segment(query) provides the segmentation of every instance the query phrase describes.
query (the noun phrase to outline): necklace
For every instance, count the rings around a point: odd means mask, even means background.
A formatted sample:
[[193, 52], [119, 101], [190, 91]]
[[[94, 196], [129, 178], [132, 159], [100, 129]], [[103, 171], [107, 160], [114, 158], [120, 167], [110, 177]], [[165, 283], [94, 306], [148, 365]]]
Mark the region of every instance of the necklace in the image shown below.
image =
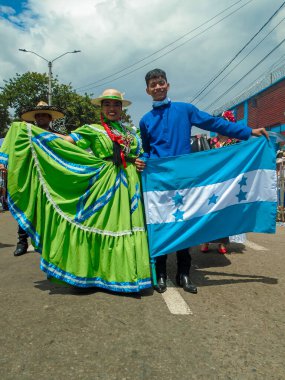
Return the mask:
[[120, 126], [124, 132], [124, 134], [120, 133], [114, 124], [109, 126], [104, 120], [102, 114], [101, 117], [101, 123], [108, 135], [111, 140], [118, 143], [120, 146], [120, 154], [124, 168], [126, 168], [126, 161], [125, 156], [127, 156], [130, 152], [131, 148], [131, 144], [133, 140], [133, 137], [128, 129], [120, 123]]

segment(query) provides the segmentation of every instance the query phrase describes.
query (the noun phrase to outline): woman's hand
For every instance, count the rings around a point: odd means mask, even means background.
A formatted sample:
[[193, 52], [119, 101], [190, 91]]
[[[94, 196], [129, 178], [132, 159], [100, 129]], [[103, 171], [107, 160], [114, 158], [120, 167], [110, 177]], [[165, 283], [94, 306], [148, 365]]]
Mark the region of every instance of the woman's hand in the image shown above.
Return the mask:
[[136, 158], [135, 162], [134, 162], [136, 166], [137, 171], [142, 172], [144, 169], [146, 165], [146, 163], [142, 160], [138, 158]]

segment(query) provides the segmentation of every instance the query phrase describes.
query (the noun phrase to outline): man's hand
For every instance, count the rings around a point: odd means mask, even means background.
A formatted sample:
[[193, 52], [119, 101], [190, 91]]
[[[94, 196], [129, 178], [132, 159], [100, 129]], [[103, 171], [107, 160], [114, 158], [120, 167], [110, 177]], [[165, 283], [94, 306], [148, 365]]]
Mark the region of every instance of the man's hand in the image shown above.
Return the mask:
[[252, 129], [251, 135], [254, 136], [259, 137], [261, 136], [265, 136], [267, 139], [268, 141], [269, 137], [268, 133], [265, 128], [258, 128], [256, 129]]
[[71, 143], [75, 145], [75, 142], [70, 135], [65, 135], [55, 132], [52, 133], [54, 134]]
[[146, 165], [144, 161], [138, 158], [136, 158], [135, 163], [137, 171], [142, 172], [144, 169]]

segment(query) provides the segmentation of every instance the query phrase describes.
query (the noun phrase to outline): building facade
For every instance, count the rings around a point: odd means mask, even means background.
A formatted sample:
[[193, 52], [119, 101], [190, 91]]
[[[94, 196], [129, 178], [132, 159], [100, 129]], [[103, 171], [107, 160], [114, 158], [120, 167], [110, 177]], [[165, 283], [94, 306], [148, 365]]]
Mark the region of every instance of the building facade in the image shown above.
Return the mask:
[[259, 128], [263, 127], [270, 131], [277, 132], [285, 135], [285, 65], [271, 73], [239, 96], [213, 112], [216, 115], [220, 115], [225, 110], [229, 109], [234, 112], [238, 121], [248, 125], [253, 128]]

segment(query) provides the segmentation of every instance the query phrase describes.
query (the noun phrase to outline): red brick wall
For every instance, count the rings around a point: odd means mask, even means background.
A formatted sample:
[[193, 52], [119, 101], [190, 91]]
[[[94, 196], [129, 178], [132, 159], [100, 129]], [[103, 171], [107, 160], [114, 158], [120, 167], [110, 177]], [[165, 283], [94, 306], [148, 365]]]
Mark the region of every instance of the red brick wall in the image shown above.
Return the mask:
[[242, 104], [240, 105], [236, 108], [236, 116], [237, 120], [240, 120], [244, 118], [244, 105]]
[[[285, 124], [285, 118], [284, 114], [285, 110], [285, 79], [278, 83], [273, 85], [264, 91], [253, 97], [248, 100], [248, 125], [254, 128], [267, 127], [271, 127], [279, 125]], [[237, 116], [237, 120], [243, 119], [244, 103], [236, 107]]]

